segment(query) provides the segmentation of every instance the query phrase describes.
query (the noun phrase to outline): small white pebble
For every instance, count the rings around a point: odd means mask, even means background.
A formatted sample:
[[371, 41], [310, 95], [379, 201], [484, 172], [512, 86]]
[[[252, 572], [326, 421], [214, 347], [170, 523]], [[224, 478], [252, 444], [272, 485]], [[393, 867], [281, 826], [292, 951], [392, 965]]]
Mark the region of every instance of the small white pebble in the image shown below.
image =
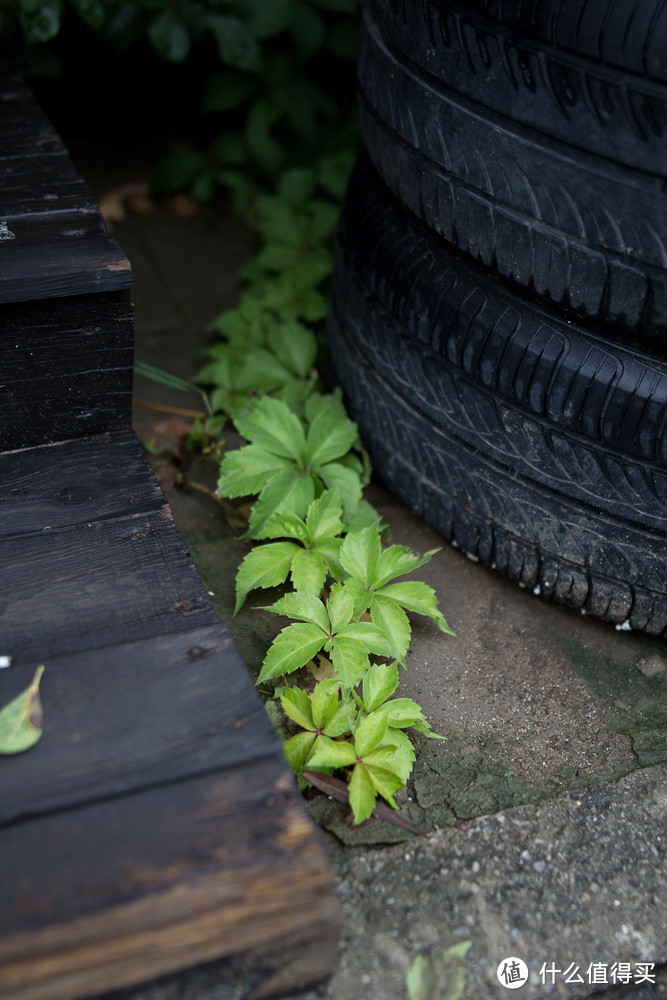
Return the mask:
[[615, 625], [615, 629], [619, 631], [630, 631], [631, 627], [629, 619], [627, 619], [623, 622]]
[[467, 552], [466, 551], [466, 555], [469, 560], [476, 563], [479, 562], [479, 557], [473, 553]]
[[0, 669], [5, 669], [10, 667], [12, 661], [12, 657], [7, 655], [0, 655]]
[[215, 593], [212, 591], [210, 590], [207, 592], [209, 596], [215, 596]]
[[534, 595], [540, 595], [541, 591], [540, 585], [539, 584], [534, 587], [533, 591]]

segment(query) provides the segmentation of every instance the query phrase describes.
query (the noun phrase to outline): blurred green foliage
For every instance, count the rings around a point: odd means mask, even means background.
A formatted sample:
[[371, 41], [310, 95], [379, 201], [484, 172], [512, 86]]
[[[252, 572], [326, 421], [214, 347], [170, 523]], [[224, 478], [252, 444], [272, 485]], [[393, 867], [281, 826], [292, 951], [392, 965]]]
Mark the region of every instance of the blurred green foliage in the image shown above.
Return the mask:
[[147, 73], [154, 54], [200, 81], [189, 114], [203, 125], [208, 140], [199, 147], [177, 152], [160, 163], [152, 179], [155, 193], [187, 188], [201, 201], [210, 200], [218, 186], [229, 190], [234, 207], [245, 205], [260, 189], [273, 188], [276, 178], [287, 169], [310, 164], [315, 157], [354, 147], [358, 140], [354, 111], [354, 72], [360, 0], [107, 0], [6, 0], [0, 7], [0, 35], [9, 51], [20, 59], [29, 75], [59, 76], [90, 43], [118, 58], [145, 51]]

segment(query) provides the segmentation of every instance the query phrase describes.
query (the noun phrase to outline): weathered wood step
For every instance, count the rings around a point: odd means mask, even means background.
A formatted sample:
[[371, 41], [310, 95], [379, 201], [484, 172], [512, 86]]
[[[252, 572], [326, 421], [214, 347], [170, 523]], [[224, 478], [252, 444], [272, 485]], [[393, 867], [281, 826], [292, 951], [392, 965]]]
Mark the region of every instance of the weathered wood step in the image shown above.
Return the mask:
[[216, 621], [208, 598], [173, 521], [170, 510], [135, 436], [130, 431], [116, 435], [107, 435], [0, 455], [0, 651], [21, 662], [180, 630]]
[[0, 374], [0, 451], [31, 446], [131, 426], [133, 326], [130, 298], [131, 268], [122, 250], [109, 236], [90, 191], [73, 166], [61, 142], [26, 87], [12, 71], [0, 72]]
[[[321, 977], [329, 970], [336, 949], [340, 916], [324, 849], [312, 829], [260, 701], [223, 625], [212, 626], [48, 660], [42, 684], [46, 712], [42, 741], [27, 754], [3, 760], [0, 769], [0, 855], [4, 861], [0, 893], [0, 996], [5, 1000], [72, 1000], [229, 954], [272, 955], [274, 974], [287, 962], [294, 985]], [[27, 685], [37, 662], [27, 663], [0, 674], [1, 701]], [[295, 963], [294, 942], [301, 951]]]

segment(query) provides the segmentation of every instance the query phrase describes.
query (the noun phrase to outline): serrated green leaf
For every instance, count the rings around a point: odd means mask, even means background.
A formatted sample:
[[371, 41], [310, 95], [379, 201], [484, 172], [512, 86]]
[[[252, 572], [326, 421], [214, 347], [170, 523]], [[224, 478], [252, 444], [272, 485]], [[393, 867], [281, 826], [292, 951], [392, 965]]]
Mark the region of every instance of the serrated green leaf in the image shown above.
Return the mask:
[[300, 378], [305, 378], [311, 370], [315, 361], [317, 350], [317, 343], [314, 333], [303, 325], [296, 322], [277, 324], [269, 332], [269, 341], [271, 349], [286, 367]]
[[[339, 683], [334, 679], [324, 679], [316, 684], [311, 697], [311, 708], [313, 724], [316, 729], [325, 730], [327, 726], [336, 716], [339, 706]], [[331, 732], [326, 735], [332, 736]]]
[[338, 389], [332, 393], [327, 394], [317, 393], [309, 400], [306, 409], [306, 418], [311, 424], [319, 413], [326, 409], [329, 412], [332, 423], [346, 419], [347, 415], [342, 400], [342, 394]]
[[434, 997], [440, 997], [444, 1000], [461, 1000], [466, 987], [466, 971], [463, 959], [471, 945], [471, 941], [463, 941], [441, 952], [434, 951], [427, 955], [417, 955], [406, 976], [406, 986], [409, 1000], [430, 1000]]
[[292, 592], [285, 595], [272, 605], [265, 609], [274, 613], [284, 615], [296, 619], [312, 623], [318, 626], [324, 634], [323, 639], [329, 634], [329, 618], [325, 607], [322, 601], [312, 594], [303, 592]]
[[258, 588], [267, 588], [281, 584], [286, 580], [293, 557], [300, 551], [299, 546], [292, 542], [282, 541], [254, 547], [245, 557], [239, 567], [236, 577], [236, 603], [234, 612], [235, 616], [244, 602], [247, 595], [251, 590]]
[[291, 578], [296, 590], [302, 592], [307, 592], [319, 597], [323, 589], [327, 574], [327, 568], [323, 558], [317, 551], [302, 549], [294, 557], [291, 570]]
[[370, 779], [376, 792], [382, 796], [393, 809], [399, 809], [394, 798], [395, 793], [402, 787], [404, 783], [400, 776], [388, 769], [374, 764], [368, 764], [367, 767]]
[[401, 779], [403, 784], [407, 782], [412, 771], [416, 757], [414, 749], [407, 735], [403, 731], [388, 728], [383, 741], [385, 746], [392, 747], [394, 751], [390, 769]]
[[270, 535], [272, 530], [271, 525], [272, 518], [278, 513], [291, 512], [302, 518], [314, 497], [315, 485], [312, 477], [293, 468], [283, 470], [273, 474], [254, 504], [248, 522], [248, 538], [261, 539]]
[[353, 734], [358, 757], [364, 757], [380, 746], [387, 729], [387, 718], [381, 713], [370, 713], [359, 720]]
[[368, 770], [363, 763], [359, 763], [355, 766], [349, 786], [349, 800], [353, 815], [355, 825], [359, 825], [371, 816], [374, 807], [376, 796], [376, 791]]
[[302, 168], [293, 168], [286, 171], [281, 175], [277, 188], [277, 194], [279, 198], [291, 205], [306, 205], [311, 198], [317, 183], [317, 177], [314, 169]]
[[370, 589], [374, 583], [375, 571], [380, 557], [381, 547], [379, 533], [375, 525], [346, 535], [340, 554], [341, 563], [346, 571], [355, 579], [362, 583], [366, 589]]
[[333, 738], [351, 733], [355, 721], [356, 713], [352, 704], [348, 698], [343, 698], [334, 715], [329, 721], [325, 728], [326, 735]]
[[373, 508], [371, 504], [362, 499], [358, 504], [353, 517], [347, 521], [345, 526], [348, 533], [353, 533], [371, 526], [377, 526], [378, 530], [382, 530], [381, 522], [381, 515]]
[[221, 464], [218, 485], [218, 495], [234, 498], [259, 493], [272, 476], [281, 471], [291, 471], [289, 460], [276, 456], [253, 444], [227, 452]]
[[375, 710], [393, 694], [399, 683], [398, 669], [395, 661], [387, 664], [373, 664], [364, 679], [362, 692], [364, 705], [368, 713]]
[[327, 607], [328, 615], [331, 622], [331, 631], [336, 634], [341, 628], [349, 623], [352, 616], [354, 605], [353, 599], [347, 592], [346, 588], [339, 584], [334, 584], [331, 589]]
[[37, 669], [29, 686], [0, 710], [0, 755], [11, 755], [23, 752], [33, 746], [42, 736], [42, 707], [39, 692], [39, 685], [45, 668], [41, 664]]
[[340, 212], [340, 206], [321, 199], [315, 201], [311, 201], [309, 205], [309, 211], [308, 238], [309, 244], [314, 246], [332, 236], [338, 223]]
[[393, 698], [386, 702], [381, 709], [386, 715], [389, 725], [393, 728], [402, 729], [413, 727], [417, 724], [422, 723], [426, 723], [422, 710], [418, 704], [411, 699], [407, 698]]
[[385, 596], [397, 602], [410, 611], [424, 615], [432, 619], [444, 633], [452, 635], [456, 634], [449, 627], [437, 606], [437, 596], [431, 587], [420, 581], [405, 581], [403, 582], [389, 584], [376, 591], [376, 595]]
[[347, 741], [337, 741], [325, 736], [320, 736], [308, 762], [310, 768], [315, 769], [322, 767], [330, 767], [335, 769], [352, 765], [356, 760], [356, 755], [353, 745]]
[[318, 737], [315, 733], [306, 731], [307, 732], [300, 732], [283, 743], [283, 751], [292, 770], [295, 774], [299, 774], [303, 769], [313, 748]]
[[340, 563], [339, 556], [340, 546], [343, 540], [334, 538], [330, 540], [324, 539], [317, 542], [315, 547], [319, 554], [324, 558], [329, 575], [337, 582], [345, 582], [347, 576]]
[[411, 627], [407, 616], [400, 605], [385, 597], [375, 594], [370, 605], [370, 613], [373, 624], [384, 632], [391, 647], [392, 653], [400, 662], [404, 663], [411, 636]]
[[308, 623], [298, 623], [287, 627], [281, 631], [273, 642], [267, 653], [258, 678], [257, 683], [267, 680], [275, 680], [305, 665], [322, 647], [325, 641], [326, 637], [318, 626]]
[[342, 201], [355, 160], [355, 154], [352, 150], [346, 149], [323, 158], [320, 162], [318, 168], [318, 177], [320, 185], [332, 196], [338, 201]]
[[[295, 538], [304, 544], [308, 544], [309, 536], [307, 529], [303, 520], [290, 512], [283, 512], [274, 515], [267, 525], [267, 530], [264, 537], [282, 537]], [[270, 536], [268, 533], [270, 528]]]
[[391, 580], [398, 576], [412, 572], [428, 562], [440, 549], [431, 550], [421, 557], [416, 555], [404, 546], [394, 545], [383, 549], [376, 571], [376, 579], [375, 586], [379, 588], [385, 585]]
[[266, 95], [258, 98], [253, 104], [246, 118], [244, 137], [248, 149], [256, 162], [270, 175], [274, 174], [279, 168], [285, 158], [285, 148], [272, 136], [272, 129], [281, 117], [282, 112], [271, 97]]
[[321, 727], [315, 723], [311, 706], [311, 701], [306, 692], [296, 686], [291, 688], [285, 688], [281, 693], [280, 697], [281, 703], [286, 715], [304, 729], [312, 731]]
[[357, 437], [357, 425], [348, 419], [333, 424], [329, 418], [326, 410], [316, 416], [309, 428], [306, 441], [306, 455], [308, 466], [314, 469], [340, 458], [347, 453]]
[[362, 490], [360, 479], [356, 474], [339, 463], [332, 462], [318, 467], [317, 472], [329, 489], [337, 489], [343, 504], [345, 519], [353, 518], [361, 498]]
[[306, 517], [306, 523], [312, 543], [316, 543], [321, 540], [331, 539], [338, 535], [343, 529], [342, 514], [342, 505], [337, 490], [326, 490], [319, 499], [315, 500], [311, 506]]
[[348, 691], [361, 681], [369, 665], [368, 651], [363, 644], [351, 638], [336, 636], [331, 653], [331, 659], [341, 684], [343, 690]]
[[305, 456], [305, 435], [302, 423], [290, 410], [284, 402], [265, 396], [254, 403], [248, 411], [234, 421], [235, 427], [242, 436], [275, 455], [289, 459], [301, 465]]
[[381, 656], [391, 656], [392, 652], [391, 648], [383, 632], [373, 624], [365, 622], [353, 622], [337, 631], [337, 638], [345, 637], [364, 644], [371, 652]]

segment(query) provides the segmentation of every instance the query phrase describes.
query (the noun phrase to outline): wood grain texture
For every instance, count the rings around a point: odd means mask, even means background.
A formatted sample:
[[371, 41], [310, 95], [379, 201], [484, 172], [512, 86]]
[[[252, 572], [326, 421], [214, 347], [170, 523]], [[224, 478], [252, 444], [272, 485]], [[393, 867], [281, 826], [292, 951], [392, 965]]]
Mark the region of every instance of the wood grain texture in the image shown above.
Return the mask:
[[97, 211], [90, 191], [65, 152], [37, 155], [33, 153], [21, 156], [3, 156], [0, 149], [0, 220], [8, 221], [21, 215], [86, 210]]
[[[45, 660], [46, 671], [40, 687], [45, 709], [43, 737], [34, 751], [3, 759], [0, 769], [0, 827], [23, 818], [160, 785], [268, 756], [280, 756], [280, 747], [258, 695], [223, 623], [211, 626]], [[24, 691], [33, 676], [35, 662], [0, 672], [0, 706]]]
[[130, 515], [119, 519], [87, 522], [72, 527], [0, 539], [0, 631], [4, 654], [11, 655], [18, 664], [101, 646], [182, 630], [215, 621], [207, 596], [169, 513], [168, 508], [154, 513]]
[[132, 431], [121, 432], [0, 454], [0, 538], [68, 527], [78, 524], [134, 514], [157, 511], [166, 506], [166, 500], [147, 461], [143, 448]]
[[325, 854], [282, 761], [273, 756], [238, 767], [7, 827], [0, 832], [0, 852], [6, 874], [0, 918], [0, 996], [5, 1000], [72, 1000], [226, 955], [251, 951], [307, 932], [311, 981], [315, 964], [320, 976], [332, 968], [341, 919]]
[[[132, 309], [127, 291], [100, 295], [81, 295], [66, 299], [0, 305], [0, 452], [95, 434], [130, 426], [133, 367], [133, 340]], [[0, 270], [3, 251], [0, 243]]]

